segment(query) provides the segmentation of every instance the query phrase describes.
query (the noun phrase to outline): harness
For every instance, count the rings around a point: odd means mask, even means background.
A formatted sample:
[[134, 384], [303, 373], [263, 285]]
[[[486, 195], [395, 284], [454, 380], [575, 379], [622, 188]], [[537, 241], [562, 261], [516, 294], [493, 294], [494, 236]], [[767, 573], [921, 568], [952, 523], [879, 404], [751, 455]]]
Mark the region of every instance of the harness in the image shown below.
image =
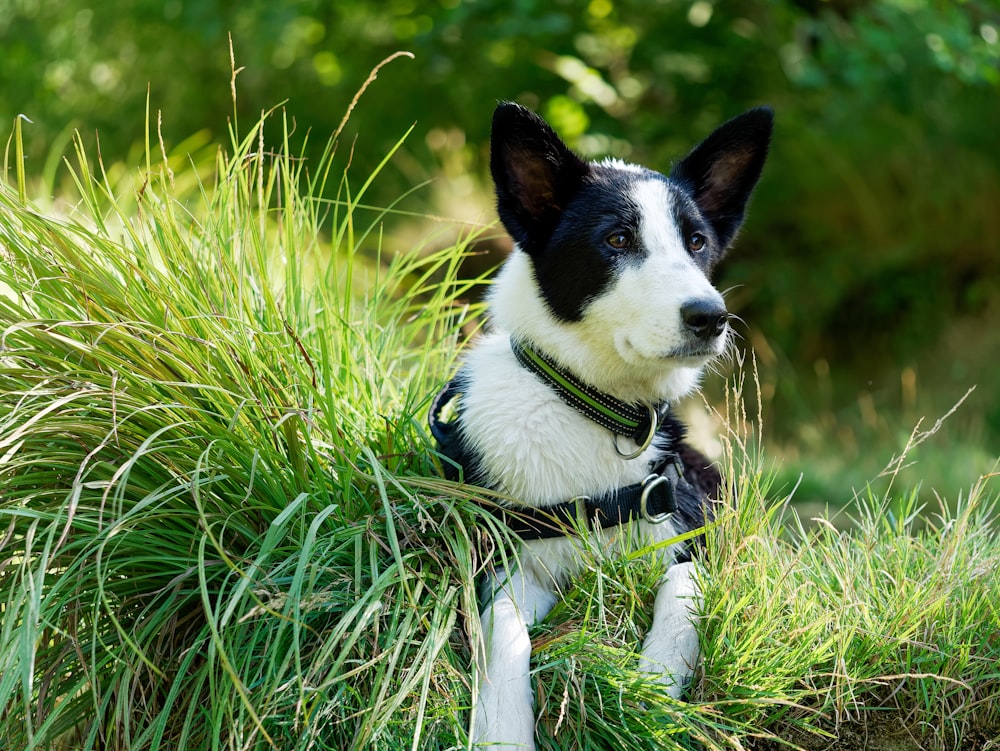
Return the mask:
[[[682, 462], [676, 453], [667, 453], [643, 481], [596, 496], [581, 495], [545, 508], [516, 505], [488, 505], [489, 510], [514, 533], [523, 540], [546, 539], [564, 536], [579, 526], [590, 529], [604, 529], [641, 519], [653, 524], [663, 523], [676, 509], [675, 490], [683, 479]], [[564, 402], [612, 433], [613, 446], [619, 455], [627, 459], [636, 458], [649, 446], [669, 408], [667, 403], [656, 406], [630, 404], [590, 387], [524, 342], [511, 338], [511, 348], [520, 365], [533, 373], [557, 393]], [[436, 396], [431, 406], [429, 422], [431, 432], [438, 444], [440, 454], [455, 465], [445, 464], [446, 477], [459, 480], [455, 466], [469, 474], [476, 462], [474, 451], [467, 446], [459, 430], [459, 420], [444, 421], [443, 412], [453, 402], [460, 413], [463, 376], [461, 370]], [[637, 450], [626, 453], [619, 446], [619, 437], [625, 437], [637, 443]]]

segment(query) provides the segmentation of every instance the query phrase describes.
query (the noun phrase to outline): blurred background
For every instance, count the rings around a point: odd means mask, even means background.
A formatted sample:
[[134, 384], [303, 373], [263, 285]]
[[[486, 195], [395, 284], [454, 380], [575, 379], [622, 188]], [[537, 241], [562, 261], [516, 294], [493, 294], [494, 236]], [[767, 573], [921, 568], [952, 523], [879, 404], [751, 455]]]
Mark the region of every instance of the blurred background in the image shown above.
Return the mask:
[[[762, 404], [766, 453], [777, 464], [782, 486], [804, 501], [844, 503], [902, 450], [916, 425], [927, 430], [975, 385], [975, 390], [939, 432], [910, 454], [902, 481], [933, 501], [936, 492], [952, 500], [981, 474], [996, 469], [1000, 446], [1000, 7], [996, 0], [590, 0], [416, 0], [297, 2], [190, 0], [112, 2], [9, 0], [0, 4], [0, 122], [4, 131], [23, 113], [29, 170], [53, 194], [67, 178], [59, 164], [75, 128], [102, 159], [133, 169], [143, 164], [147, 95], [168, 151], [210, 161], [233, 119], [251, 125], [263, 110], [284, 102], [296, 150], [318, 157], [371, 68], [398, 49], [414, 53], [385, 66], [354, 112], [341, 138], [345, 164], [353, 142], [350, 171], [366, 176], [415, 122], [415, 127], [368, 197], [386, 206], [405, 194], [407, 210], [473, 222], [493, 221], [491, 188], [486, 170], [490, 116], [497, 99], [515, 99], [541, 112], [575, 149], [587, 156], [615, 155], [665, 170], [717, 124], [751, 106], [769, 103], [778, 115], [773, 149], [742, 235], [718, 280], [756, 358], [758, 374], [747, 390]], [[415, 217], [392, 229], [389, 251], [417, 243], [430, 219]], [[498, 262], [505, 240], [485, 241], [481, 264]], [[236, 108], [232, 100], [229, 34], [238, 68]], [[722, 399], [722, 380], [709, 378], [710, 398]]]

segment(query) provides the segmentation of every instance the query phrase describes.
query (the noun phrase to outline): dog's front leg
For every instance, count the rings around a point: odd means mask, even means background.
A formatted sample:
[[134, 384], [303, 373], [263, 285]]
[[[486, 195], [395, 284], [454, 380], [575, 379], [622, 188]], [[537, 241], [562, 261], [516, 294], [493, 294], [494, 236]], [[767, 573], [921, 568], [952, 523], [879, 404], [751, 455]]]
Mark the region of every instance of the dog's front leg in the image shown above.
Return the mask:
[[546, 587], [519, 571], [507, 577], [503, 572], [490, 582], [493, 595], [481, 614], [483, 641], [477, 650], [477, 692], [473, 706], [472, 733], [474, 742], [488, 749], [529, 751], [534, 749], [534, 717], [530, 675], [531, 644], [528, 629], [536, 620], [545, 616], [555, 603], [555, 594], [552, 588]]
[[640, 662], [640, 670], [654, 674], [664, 683], [670, 696], [679, 699], [693, 674], [699, 651], [699, 640], [696, 625], [700, 594], [693, 563], [687, 562], [670, 567], [658, 591], [654, 607], [653, 622], [644, 645]]

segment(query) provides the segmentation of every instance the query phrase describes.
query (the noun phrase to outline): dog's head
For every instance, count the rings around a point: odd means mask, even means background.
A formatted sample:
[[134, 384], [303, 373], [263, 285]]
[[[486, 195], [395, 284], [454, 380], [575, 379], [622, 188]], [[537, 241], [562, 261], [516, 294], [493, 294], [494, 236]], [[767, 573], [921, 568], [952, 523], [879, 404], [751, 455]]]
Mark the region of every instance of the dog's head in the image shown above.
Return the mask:
[[694, 387], [706, 362], [723, 352], [729, 335], [728, 313], [722, 298], [709, 281], [710, 272], [734, 239], [767, 155], [773, 116], [768, 108], [753, 109], [723, 124], [672, 169], [669, 176], [615, 160], [588, 163], [575, 155], [540, 117], [515, 103], [500, 103], [493, 118], [491, 162], [500, 219], [518, 246], [496, 283], [492, 297], [494, 316], [502, 327], [530, 341], [595, 386], [630, 400], [674, 399]]

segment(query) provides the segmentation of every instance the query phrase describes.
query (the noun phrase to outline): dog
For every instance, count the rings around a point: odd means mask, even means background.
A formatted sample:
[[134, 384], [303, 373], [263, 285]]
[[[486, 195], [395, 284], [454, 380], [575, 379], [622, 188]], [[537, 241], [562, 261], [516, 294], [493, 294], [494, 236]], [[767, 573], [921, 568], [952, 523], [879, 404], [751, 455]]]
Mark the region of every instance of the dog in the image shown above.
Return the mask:
[[658, 545], [666, 570], [655, 599], [652, 625], [642, 647], [638, 669], [657, 677], [670, 697], [680, 698], [693, 675], [700, 648], [696, 627], [700, 593], [690, 545], [675, 538], [703, 527], [720, 492], [721, 475], [709, 460], [685, 443], [685, 430], [669, 406], [698, 387], [706, 365], [724, 352], [731, 339], [730, 313], [709, 275], [735, 238], [769, 150], [773, 118], [770, 108], [754, 108], [721, 125], [666, 174], [614, 159], [591, 163], [577, 156], [541, 117], [513, 102], [500, 102], [493, 116], [490, 163], [500, 220], [515, 244], [488, 294], [491, 329], [473, 344], [456, 374], [431, 406], [431, 426], [446, 475], [501, 493], [517, 502], [496, 504], [494, 511], [520, 539], [516, 565], [490, 574], [481, 615], [483, 641], [478, 645], [470, 733], [477, 748], [534, 750], [534, 716], [530, 672], [530, 627], [550, 611], [567, 581], [582, 570], [580, 534], [599, 535], [609, 546], [635, 539]]

